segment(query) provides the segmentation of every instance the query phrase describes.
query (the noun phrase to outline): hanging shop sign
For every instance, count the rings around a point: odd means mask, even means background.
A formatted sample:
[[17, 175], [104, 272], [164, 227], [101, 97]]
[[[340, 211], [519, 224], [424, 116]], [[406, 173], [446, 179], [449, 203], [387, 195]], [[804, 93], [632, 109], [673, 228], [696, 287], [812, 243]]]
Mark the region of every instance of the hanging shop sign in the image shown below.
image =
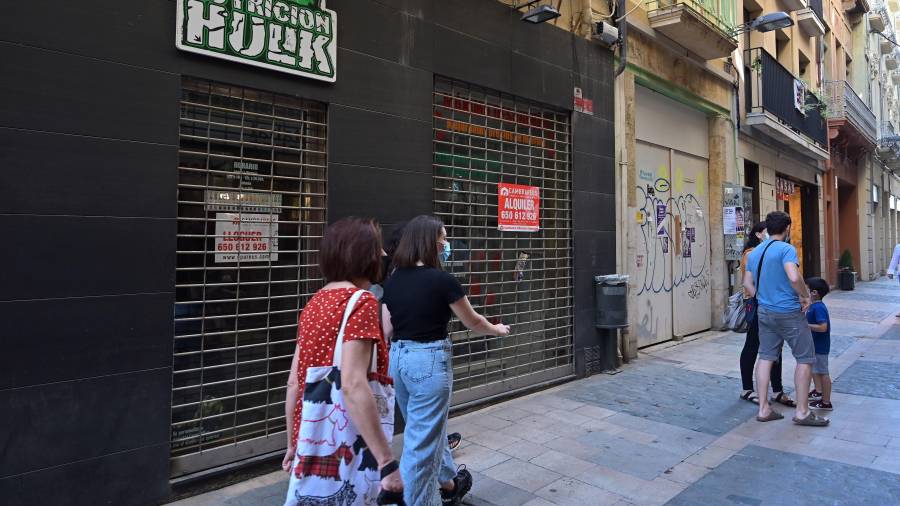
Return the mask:
[[796, 189], [796, 184], [792, 181], [786, 179], [780, 178], [776, 178], [776, 200], [783, 201], [789, 201], [791, 196], [795, 193]]
[[498, 183], [498, 229], [503, 231], [526, 232], [533, 232], [540, 230], [539, 221], [540, 193], [539, 187], [502, 183]]
[[176, 0], [176, 48], [186, 51], [329, 82], [336, 82], [337, 29], [336, 12], [324, 8], [324, 0]]
[[278, 216], [273, 214], [239, 213], [216, 213], [215, 240], [215, 263], [244, 262], [265, 262], [278, 260]]

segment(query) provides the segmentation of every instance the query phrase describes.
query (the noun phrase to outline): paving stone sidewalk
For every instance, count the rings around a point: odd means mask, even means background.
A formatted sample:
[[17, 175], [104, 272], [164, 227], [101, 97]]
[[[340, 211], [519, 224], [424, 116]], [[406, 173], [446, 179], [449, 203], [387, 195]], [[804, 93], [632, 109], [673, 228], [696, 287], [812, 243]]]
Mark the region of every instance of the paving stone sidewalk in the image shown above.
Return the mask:
[[[473, 472], [476, 484], [466, 502], [471, 505], [541, 505], [850, 504], [900, 504], [900, 338], [900, 321], [893, 317], [900, 307], [897, 299], [866, 294], [893, 293], [900, 296], [896, 281], [881, 280], [860, 284], [858, 292], [834, 292], [826, 300], [833, 313], [832, 376], [834, 380], [832, 423], [828, 428], [801, 428], [790, 423], [791, 409], [783, 409], [787, 419], [763, 424], [755, 421], [755, 406], [737, 398], [740, 390], [738, 359], [744, 336], [714, 332], [680, 343], [670, 343], [642, 351], [639, 358], [615, 375], [597, 375], [450, 419], [450, 429], [465, 436], [454, 458]], [[287, 477], [280, 471], [173, 504], [184, 506], [221, 504], [238, 506], [283, 504]], [[794, 364], [786, 347], [784, 383], [791, 386]]]

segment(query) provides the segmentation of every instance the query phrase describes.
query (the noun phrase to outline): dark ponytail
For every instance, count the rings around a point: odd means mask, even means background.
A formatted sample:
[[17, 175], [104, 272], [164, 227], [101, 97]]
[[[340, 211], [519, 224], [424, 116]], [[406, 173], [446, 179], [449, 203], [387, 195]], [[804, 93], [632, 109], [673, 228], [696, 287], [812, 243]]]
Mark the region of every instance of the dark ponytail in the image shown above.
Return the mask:
[[762, 241], [758, 238], [757, 234], [766, 231], [767, 226], [765, 222], [760, 222], [753, 226], [748, 238], [745, 243], [743, 251], [745, 252], [750, 249], [754, 248], [759, 245]]

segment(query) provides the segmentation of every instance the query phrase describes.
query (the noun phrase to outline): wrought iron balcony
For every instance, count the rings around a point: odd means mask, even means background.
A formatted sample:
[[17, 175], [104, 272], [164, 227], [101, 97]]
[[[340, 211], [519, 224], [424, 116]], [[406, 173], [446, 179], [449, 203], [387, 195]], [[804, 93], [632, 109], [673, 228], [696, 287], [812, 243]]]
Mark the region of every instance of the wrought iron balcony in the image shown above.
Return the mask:
[[738, 47], [735, 33], [735, 0], [645, 0], [648, 18], [651, 27], [702, 58], [710, 60], [726, 57]]
[[891, 123], [887, 121], [882, 122], [881, 132], [876, 149], [876, 153], [882, 161], [890, 166], [900, 163], [900, 141]]
[[796, 11], [797, 24], [805, 31], [808, 36], [813, 37], [823, 36], [826, 32], [826, 28], [821, 16], [811, 7], [812, 6]]
[[820, 21], [824, 23], [824, 19], [823, 0], [809, 0], [809, 6], [818, 17]]
[[[798, 85], [802, 83], [772, 56], [760, 47], [745, 51], [745, 60], [751, 68], [746, 87], [747, 124], [761, 130], [778, 141], [793, 145], [798, 149], [805, 150], [809, 156], [824, 160], [829, 158], [827, 146], [827, 124], [822, 112], [824, 104], [804, 87]], [[796, 89], [802, 90], [803, 96], [795, 100]]]
[[879, 137], [877, 119], [872, 111], [846, 81], [826, 81], [826, 90], [831, 102], [829, 108], [828, 121], [830, 125], [848, 133], [850, 137], [856, 140], [860, 139], [870, 146], [874, 145]]
[[797, 24], [805, 31], [808, 36], [814, 37], [823, 36], [826, 32], [826, 28], [823, 15], [822, 0], [809, 0], [808, 7], [803, 8], [796, 11], [796, 16]]

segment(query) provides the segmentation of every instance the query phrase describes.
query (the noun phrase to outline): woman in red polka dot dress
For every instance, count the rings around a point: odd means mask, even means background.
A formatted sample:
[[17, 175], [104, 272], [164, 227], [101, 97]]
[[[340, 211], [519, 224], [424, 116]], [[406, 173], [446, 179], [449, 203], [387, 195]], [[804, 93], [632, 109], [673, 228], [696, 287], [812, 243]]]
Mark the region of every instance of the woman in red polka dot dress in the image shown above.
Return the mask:
[[[320, 252], [320, 266], [328, 284], [316, 293], [303, 309], [299, 317], [297, 344], [289, 376], [286, 399], [286, 419], [288, 430], [288, 446], [283, 462], [283, 469], [288, 472], [305, 473], [339, 481], [357, 470], [355, 465], [349, 468], [346, 464], [360, 454], [365, 455], [358, 470], [376, 466], [382, 473], [380, 489], [397, 492], [402, 491], [403, 485], [390, 445], [381, 424], [380, 405], [369, 384], [370, 379], [386, 385], [392, 383], [388, 375], [388, 349], [381, 324], [378, 301], [367, 291], [373, 279], [379, 279], [383, 255], [380, 226], [371, 219], [345, 218], [330, 226], [323, 237]], [[308, 368], [331, 366], [334, 360], [339, 370], [336, 377], [329, 374], [321, 402], [331, 403], [331, 383], [342, 393], [346, 415], [364, 441], [349, 447], [340, 444], [333, 455], [308, 459], [313, 463], [303, 461], [295, 462], [305, 388], [312, 384], [305, 383]], [[336, 345], [339, 332], [351, 297], [362, 290], [346, 320], [340, 358], [336, 360]], [[340, 504], [354, 504], [363, 497], [363, 490], [344, 491]], [[370, 373], [372, 352], [377, 354], [376, 373]], [[308, 403], [315, 394], [311, 389], [305, 399]]]

